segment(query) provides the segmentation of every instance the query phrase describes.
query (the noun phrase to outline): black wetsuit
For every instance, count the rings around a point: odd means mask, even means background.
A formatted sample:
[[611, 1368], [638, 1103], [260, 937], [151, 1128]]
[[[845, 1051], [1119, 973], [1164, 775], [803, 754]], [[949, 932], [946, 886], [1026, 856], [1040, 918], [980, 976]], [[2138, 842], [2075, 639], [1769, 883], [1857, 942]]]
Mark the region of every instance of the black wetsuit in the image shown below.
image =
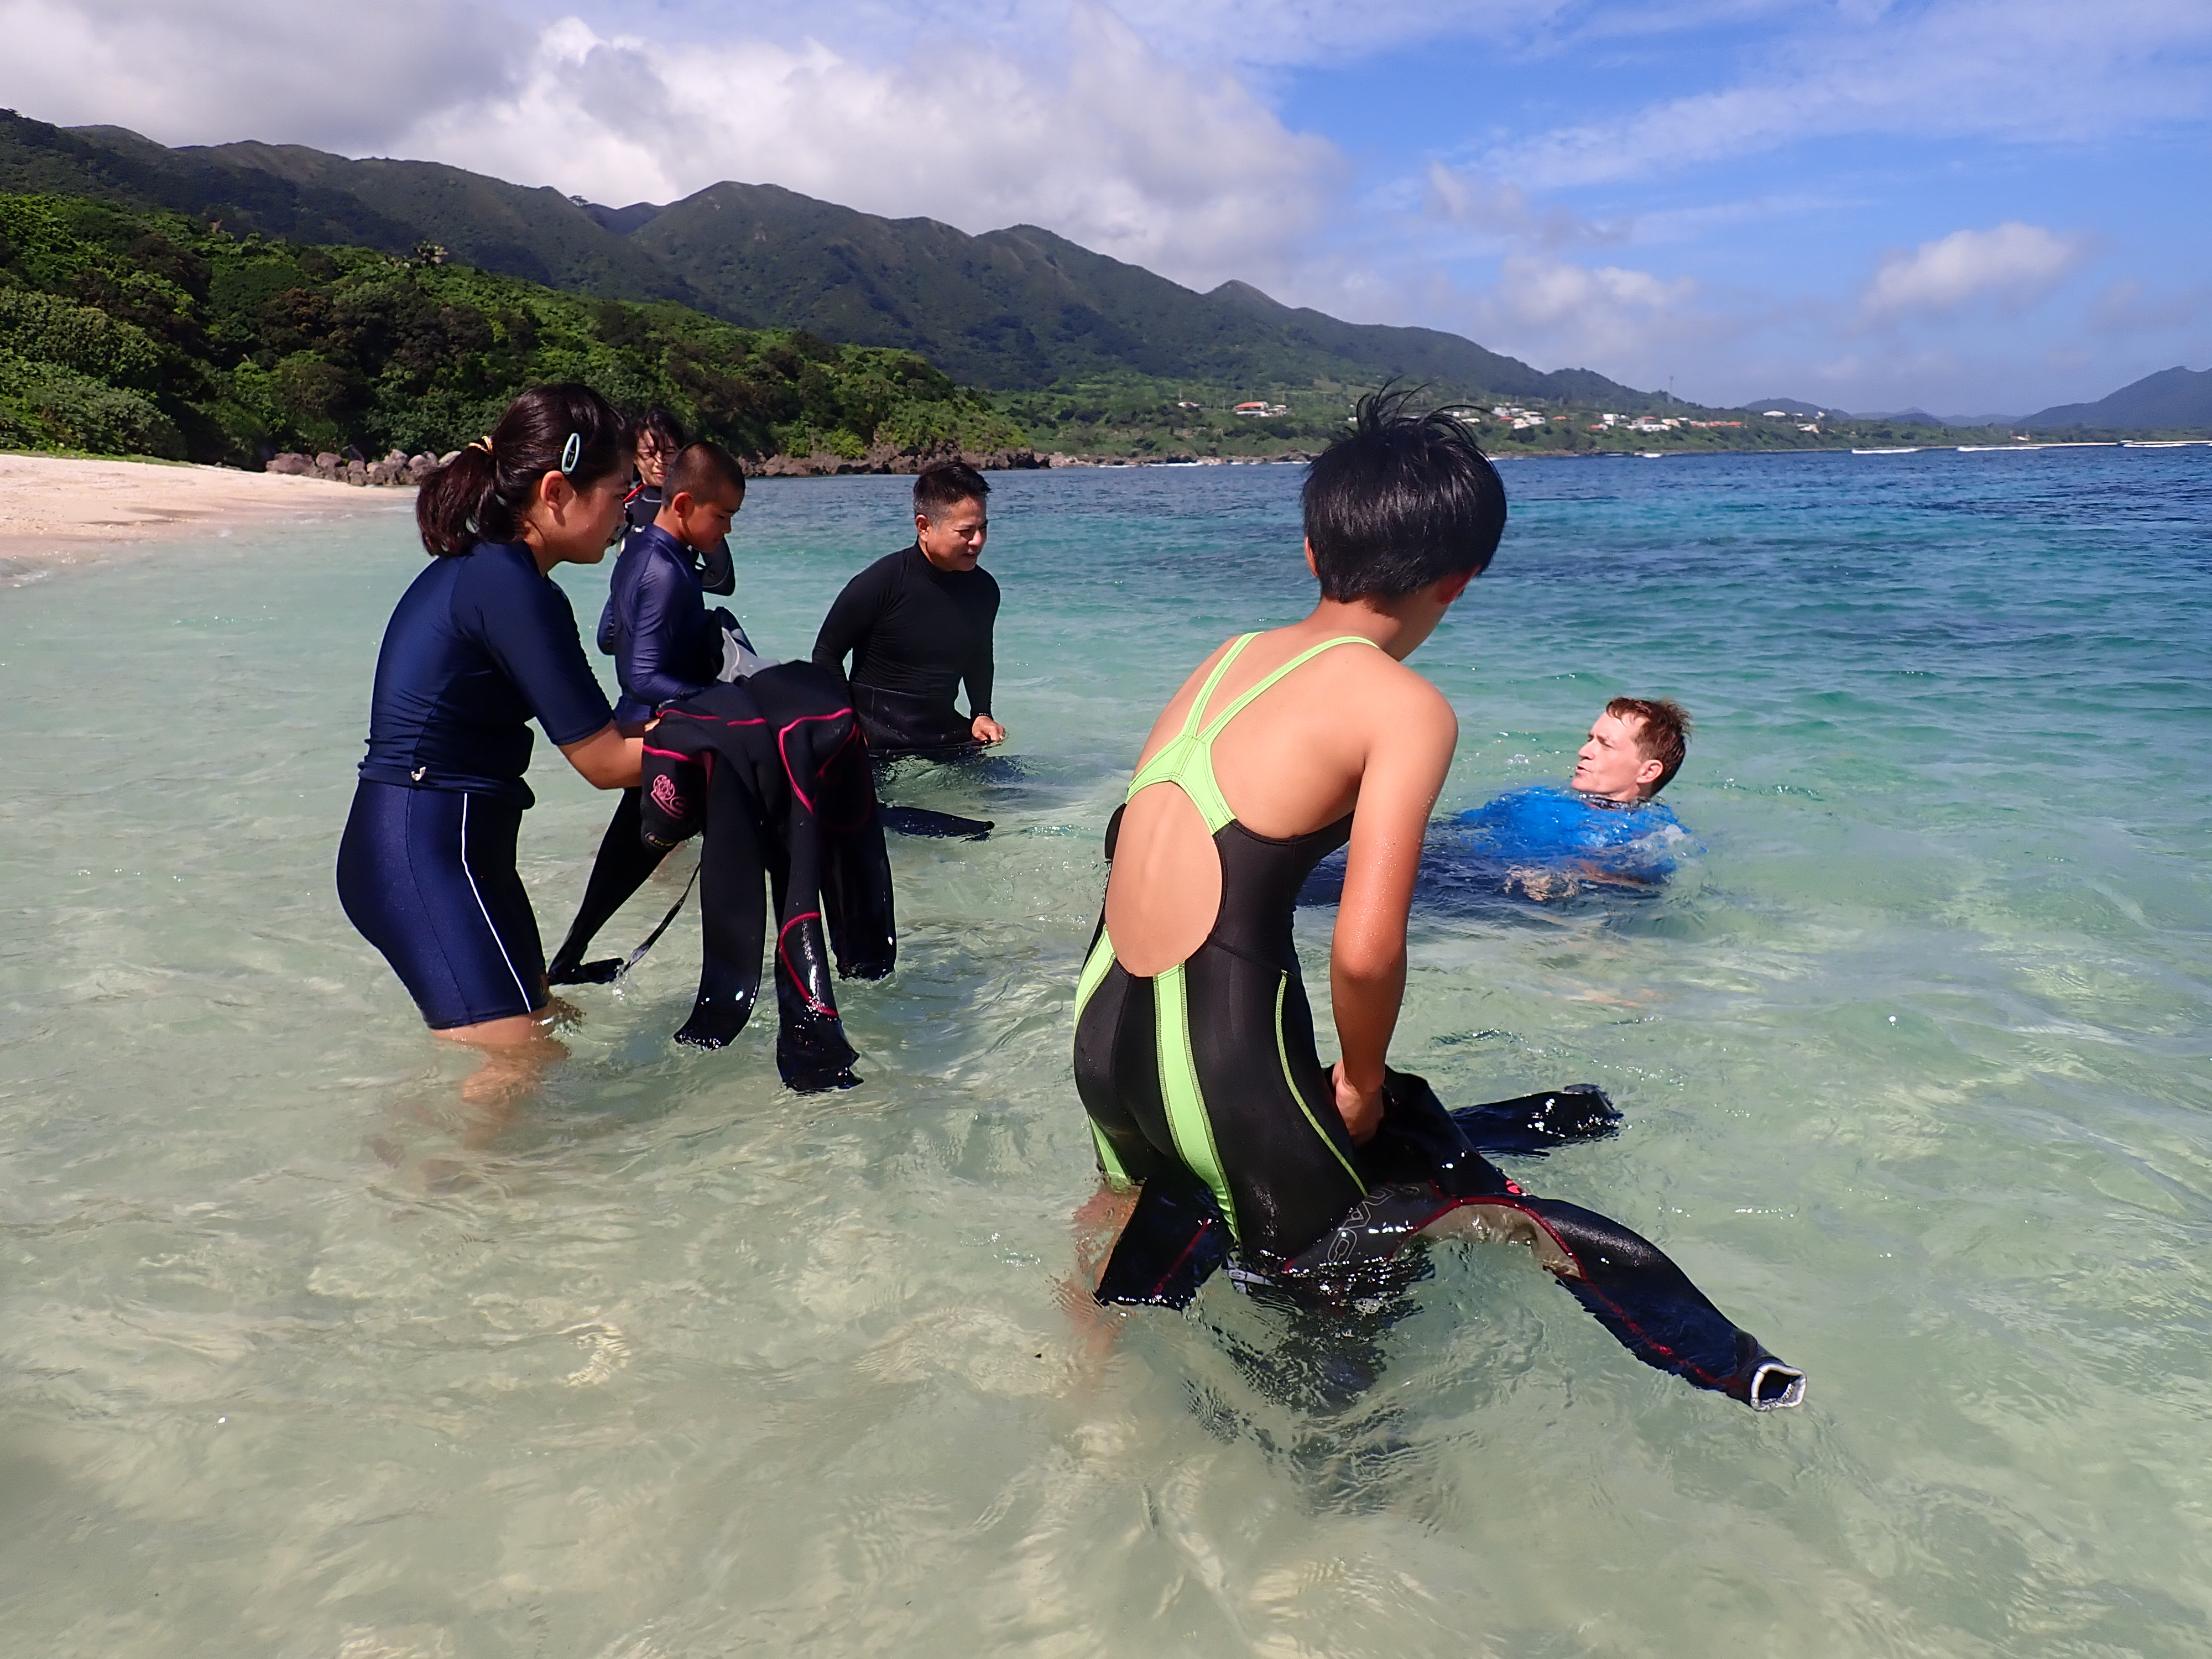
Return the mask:
[[[830, 607], [811, 653], [814, 664], [842, 675], [850, 653], [853, 700], [871, 746], [878, 755], [974, 752], [973, 718], [990, 714], [994, 678], [993, 630], [1000, 604], [1000, 587], [988, 571], [944, 572], [930, 563], [917, 544], [879, 560], [851, 580]], [[964, 681], [970, 709], [964, 718], [956, 708], [955, 696]]]
[[531, 755], [532, 717], [556, 745], [576, 742], [607, 726], [613, 715], [585, 657], [568, 599], [521, 544], [482, 544], [465, 555], [434, 559], [411, 583], [388, 623], [377, 663], [368, 750], [338, 856], [337, 890], [349, 918], [391, 963], [434, 1029], [446, 1029], [533, 1012], [547, 1000], [540, 938], [514, 860], [520, 814], [534, 799], [523, 778]]
[[851, 1085], [854, 1054], [836, 1012], [828, 958], [834, 947], [842, 975], [876, 979], [890, 972], [896, 954], [890, 877], [865, 745], [841, 682], [807, 663], [769, 667], [740, 684], [717, 686], [671, 707], [646, 742], [642, 839], [656, 854], [705, 830], [702, 865], [702, 970], [698, 996], [678, 1040], [713, 1048], [728, 1043], [748, 1022], [757, 994], [766, 930], [763, 876], [772, 884], [778, 920], [773, 950], [780, 1018], [777, 1061], [785, 1082], [800, 1091]]
[[[1316, 1048], [1291, 930], [1297, 892], [1318, 861], [1349, 840], [1351, 817], [1288, 840], [1260, 836], [1237, 821], [1212, 774], [1212, 744], [1244, 708], [1316, 654], [1369, 640], [1341, 635], [1298, 654], [1206, 720], [1212, 696], [1253, 635], [1228, 650], [1194, 698], [1182, 732], [1136, 772], [1127, 799], [1157, 785], [1179, 788], [1206, 822], [1221, 866], [1218, 909], [1208, 935], [1182, 963], [1141, 978], [1120, 963], [1103, 915], [1077, 988], [1074, 1074], [1103, 1173], [1116, 1186], [1145, 1188], [1097, 1290], [1102, 1301], [1184, 1304], [1232, 1251], [1269, 1281], [1347, 1303], [1415, 1236], [1463, 1209], [1481, 1236], [1522, 1241], [1620, 1340], [1645, 1362], [1759, 1407], [1796, 1403], [1803, 1380], [1724, 1317], [1655, 1246], [1595, 1212], [1527, 1194], [1486, 1160], [1419, 1079], [1390, 1073], [1383, 1127], [1365, 1148], [1352, 1145]], [[1107, 831], [1107, 859], [1113, 859], [1122, 816], [1118, 809]]]

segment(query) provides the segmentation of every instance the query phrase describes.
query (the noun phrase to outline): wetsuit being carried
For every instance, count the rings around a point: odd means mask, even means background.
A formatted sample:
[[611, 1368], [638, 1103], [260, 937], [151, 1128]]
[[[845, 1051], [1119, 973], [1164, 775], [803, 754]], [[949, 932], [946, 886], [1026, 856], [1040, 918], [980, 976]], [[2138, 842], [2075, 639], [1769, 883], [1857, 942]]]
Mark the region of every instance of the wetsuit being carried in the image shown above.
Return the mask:
[[[868, 744], [880, 758], [914, 754], [950, 758], [975, 753], [1006, 735], [991, 714], [994, 676], [993, 633], [1001, 597], [996, 580], [976, 563], [988, 531], [983, 508], [989, 484], [964, 464], [951, 461], [926, 468], [915, 484], [916, 544], [876, 562], [849, 581], [827, 614], [812, 651], [814, 664], [847, 678]], [[964, 682], [970, 711], [962, 716], [954, 699]]]

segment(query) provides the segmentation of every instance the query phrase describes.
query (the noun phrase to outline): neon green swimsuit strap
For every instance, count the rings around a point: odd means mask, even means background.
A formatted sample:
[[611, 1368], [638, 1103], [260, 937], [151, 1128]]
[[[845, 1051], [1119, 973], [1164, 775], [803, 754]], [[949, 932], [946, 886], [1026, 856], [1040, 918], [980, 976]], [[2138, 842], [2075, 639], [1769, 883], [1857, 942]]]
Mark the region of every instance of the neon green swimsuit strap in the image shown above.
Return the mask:
[[1193, 777], [1202, 769], [1210, 781], [1210, 769], [1198, 749], [1198, 727], [1205, 705], [1232, 664], [1258, 633], [1248, 633], [1234, 641], [1204, 682], [1186, 715], [1182, 731], [1138, 770], [1132, 780], [1124, 799], [1132, 799], [1143, 789], [1158, 782], [1174, 781], [1207, 813], [1210, 829], [1216, 829], [1205, 802], [1192, 788]]
[[1375, 644], [1362, 635], [1335, 636], [1308, 648], [1264, 677], [1200, 729], [1205, 706], [1235, 659], [1258, 634], [1241, 635], [1209, 675], [1188, 713], [1182, 731], [1133, 775], [1125, 800], [1153, 784], [1172, 781], [1199, 809], [1210, 833], [1216, 833], [1236, 819], [1215, 778], [1211, 759], [1211, 748], [1224, 726], [1255, 700], [1296, 669], [1329, 649], [1347, 643]]
[[1322, 641], [1297, 654], [1243, 693], [1198, 734], [1198, 740], [1209, 752], [1212, 742], [1226, 725], [1254, 701], [1294, 671], [1321, 654], [1338, 646], [1354, 643], [1375, 646], [1375, 642], [1363, 635], [1341, 635]]

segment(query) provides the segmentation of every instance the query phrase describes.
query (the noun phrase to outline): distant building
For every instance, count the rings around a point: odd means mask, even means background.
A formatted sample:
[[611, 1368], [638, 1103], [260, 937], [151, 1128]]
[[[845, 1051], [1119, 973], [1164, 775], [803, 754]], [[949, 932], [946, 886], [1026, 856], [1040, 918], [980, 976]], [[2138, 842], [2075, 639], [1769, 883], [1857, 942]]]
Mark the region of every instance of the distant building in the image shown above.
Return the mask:
[[1786, 411], [1779, 410], [1770, 410], [1763, 412], [1762, 417], [1771, 419], [1782, 419], [1786, 418]]
[[1254, 400], [1239, 403], [1234, 406], [1233, 414], [1239, 416], [1264, 416], [1269, 413], [1269, 406], [1263, 401]]

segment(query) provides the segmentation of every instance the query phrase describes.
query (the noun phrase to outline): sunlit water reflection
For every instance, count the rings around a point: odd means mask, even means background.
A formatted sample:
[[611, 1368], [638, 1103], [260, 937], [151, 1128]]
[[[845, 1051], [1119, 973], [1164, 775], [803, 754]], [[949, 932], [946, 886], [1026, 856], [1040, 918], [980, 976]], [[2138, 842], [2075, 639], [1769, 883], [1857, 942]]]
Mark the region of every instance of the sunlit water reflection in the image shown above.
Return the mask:
[[[1216, 1280], [1188, 1315], [1072, 1320], [1073, 1214], [1094, 1182], [1067, 1066], [1073, 978], [1100, 891], [1099, 835], [1147, 720], [1187, 667], [1227, 633], [1290, 617], [1302, 599], [1291, 469], [1012, 475], [998, 482], [990, 560], [1006, 586], [998, 702], [1018, 762], [979, 777], [902, 776], [896, 798], [997, 820], [989, 842], [896, 842], [902, 957], [895, 979], [842, 992], [866, 1086], [828, 1097], [781, 1091], [765, 1028], [717, 1054], [676, 1048], [697, 963], [687, 917], [619, 993], [586, 988], [571, 1055], [514, 1126], [482, 1146], [400, 988], [343, 921], [330, 878], [381, 623], [418, 561], [404, 514], [183, 543], [155, 557], [0, 578], [0, 1606], [6, 1651], [112, 1656], [862, 1653], [2003, 1656], [2201, 1653], [2209, 1623], [2207, 981], [2212, 468], [2188, 452], [1510, 464], [1516, 518], [1499, 561], [1420, 659], [1463, 718], [1447, 808], [1566, 769], [1583, 726], [1617, 690], [1679, 695], [1700, 726], [1672, 804], [1706, 849], [1658, 902], [1478, 905], [1423, 921], [1396, 1056], [1457, 1103], [1589, 1078], [1628, 1114], [1619, 1139], [1511, 1167], [1537, 1190], [1601, 1208], [1662, 1243], [1724, 1308], [1814, 1377], [1804, 1411], [1762, 1418], [1636, 1364], [1519, 1252], [1441, 1253], [1373, 1395], [1334, 1416], [1291, 1409], [1238, 1363], [1267, 1316]], [[798, 655], [842, 576], [902, 540], [899, 479], [763, 483], [740, 522], [741, 611], [769, 653]], [[546, 933], [563, 927], [607, 808], [541, 744], [523, 863]], [[676, 890], [654, 884], [605, 935], [627, 949]], [[605, 571], [563, 574], [588, 630]], [[1323, 911], [1300, 923], [1311, 962], [1327, 948]]]

